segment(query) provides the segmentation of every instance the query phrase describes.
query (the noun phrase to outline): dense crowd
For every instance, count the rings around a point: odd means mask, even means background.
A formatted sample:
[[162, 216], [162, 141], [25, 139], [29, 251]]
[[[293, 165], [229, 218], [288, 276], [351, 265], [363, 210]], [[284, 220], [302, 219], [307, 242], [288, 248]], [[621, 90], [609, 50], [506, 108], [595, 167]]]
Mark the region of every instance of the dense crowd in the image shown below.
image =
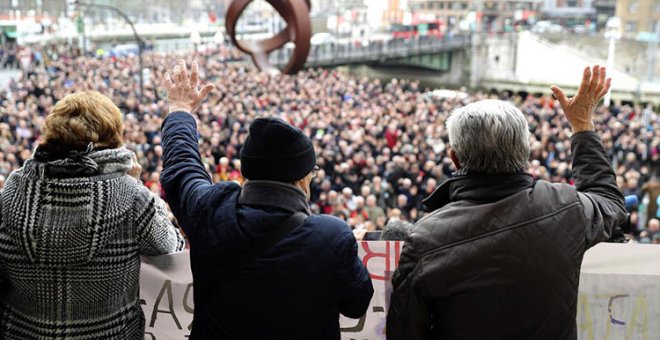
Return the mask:
[[[314, 140], [320, 170], [312, 184], [312, 206], [315, 211], [334, 215], [346, 220], [355, 230], [377, 230], [393, 219], [416, 221], [427, 212], [422, 200], [456, 170], [447, 154], [448, 138], [444, 124], [452, 109], [480, 99], [492, 97], [511, 100], [528, 116], [531, 152], [528, 171], [536, 178], [571, 184], [570, 129], [557, 104], [550, 95], [526, 96], [477, 92], [468, 96], [432, 93], [415, 81], [395, 79], [385, 82], [376, 79], [360, 78], [334, 70], [310, 69], [293, 76], [270, 76], [259, 72], [247, 64], [228, 62], [236, 57], [236, 51], [226, 47], [182, 55], [144, 54], [145, 75], [144, 92], [140, 103], [137, 56], [89, 57], [61, 46], [48, 46], [33, 51], [24, 57], [21, 76], [0, 92], [0, 175], [6, 176], [32, 155], [43, 119], [55, 102], [70, 93], [90, 89], [96, 90], [110, 97], [125, 114], [125, 141], [128, 148], [135, 151], [144, 169], [141, 180], [155, 193], [163, 195], [159, 182], [162, 163], [160, 127], [167, 112], [167, 104], [156, 79], [180, 57], [200, 62], [200, 77], [215, 84], [216, 89], [197, 114], [202, 158], [214, 181], [232, 180], [242, 182], [238, 153], [247, 135], [247, 126], [256, 116], [278, 116], [299, 127]], [[626, 195], [636, 195], [642, 204], [633, 210], [631, 218], [634, 232], [642, 242], [660, 243], [660, 226], [655, 199], [660, 189], [655, 173], [660, 150], [660, 124], [652, 108], [615, 105], [610, 108], [599, 107], [595, 122], [614, 165], [620, 190]]]

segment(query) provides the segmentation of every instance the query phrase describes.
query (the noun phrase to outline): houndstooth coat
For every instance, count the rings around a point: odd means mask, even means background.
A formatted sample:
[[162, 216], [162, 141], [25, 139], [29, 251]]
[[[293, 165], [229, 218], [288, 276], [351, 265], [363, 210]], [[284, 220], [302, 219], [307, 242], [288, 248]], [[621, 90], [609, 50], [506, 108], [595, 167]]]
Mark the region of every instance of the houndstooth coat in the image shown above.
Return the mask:
[[126, 174], [131, 168], [132, 153], [124, 148], [70, 154], [64, 158], [53, 158], [53, 155], [38, 149], [34, 158], [27, 161], [23, 167], [10, 175], [0, 199], [0, 339], [8, 340], [49, 339], [143, 339], [144, 319], [138, 300], [140, 255], [159, 255], [181, 250], [184, 244], [181, 235], [168, 219], [161, 199], [154, 196], [137, 180]]

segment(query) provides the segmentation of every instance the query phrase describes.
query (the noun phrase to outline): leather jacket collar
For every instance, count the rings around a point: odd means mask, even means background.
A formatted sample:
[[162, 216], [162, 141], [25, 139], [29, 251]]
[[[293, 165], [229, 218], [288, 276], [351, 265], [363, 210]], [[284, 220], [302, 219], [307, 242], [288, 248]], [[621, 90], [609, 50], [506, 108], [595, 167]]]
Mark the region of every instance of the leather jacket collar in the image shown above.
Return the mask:
[[424, 205], [432, 210], [440, 208], [452, 202], [463, 200], [482, 202], [493, 202], [509, 196], [522, 190], [533, 187], [534, 183], [533, 177], [529, 173], [520, 172], [520, 173], [505, 175], [464, 175], [455, 177], [444, 182], [428, 197], [423, 201]]

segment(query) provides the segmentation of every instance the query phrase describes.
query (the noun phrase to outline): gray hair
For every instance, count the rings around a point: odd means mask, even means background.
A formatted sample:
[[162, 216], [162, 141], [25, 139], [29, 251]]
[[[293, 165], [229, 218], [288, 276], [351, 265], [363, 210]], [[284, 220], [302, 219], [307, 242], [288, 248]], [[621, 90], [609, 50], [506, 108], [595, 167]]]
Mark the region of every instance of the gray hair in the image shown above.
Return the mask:
[[396, 240], [404, 241], [411, 231], [414, 225], [409, 222], [397, 219], [390, 219], [383, 229], [381, 236], [381, 240], [398, 241]]
[[458, 173], [506, 174], [515, 173], [526, 169], [530, 151], [528, 123], [520, 110], [510, 103], [498, 100], [481, 100], [453, 111], [447, 122], [447, 127], [451, 146], [462, 167]]

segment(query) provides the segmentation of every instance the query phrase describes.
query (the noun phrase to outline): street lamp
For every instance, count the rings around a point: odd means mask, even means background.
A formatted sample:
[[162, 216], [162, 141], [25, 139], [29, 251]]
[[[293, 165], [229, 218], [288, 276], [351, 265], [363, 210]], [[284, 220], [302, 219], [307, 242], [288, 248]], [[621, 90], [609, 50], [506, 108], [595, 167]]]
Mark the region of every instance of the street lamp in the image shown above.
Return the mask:
[[[607, 68], [611, 73], [614, 68], [615, 46], [616, 40], [621, 39], [621, 22], [620, 18], [616, 17], [612, 17], [607, 20], [605, 31], [605, 37], [609, 40], [608, 55], [607, 64]], [[611, 89], [605, 96], [604, 101], [604, 105], [609, 108], [611, 101]]]
[[142, 55], [143, 51], [143, 42], [141, 38], [138, 34], [135, 28], [133, 23], [127, 15], [122, 11], [118, 8], [113, 6], [102, 4], [94, 4], [77, 1], [74, 1], [75, 5], [79, 6], [97, 8], [102, 9], [109, 10], [114, 12], [120, 16], [128, 23], [132, 30], [133, 34], [138, 46], [139, 72], [140, 91], [139, 95], [140, 103], [142, 103], [144, 92], [143, 65]]
[[201, 36], [198, 31], [193, 31], [191, 34], [190, 39], [194, 46], [194, 52], [196, 53], [198, 49], [199, 44], [201, 44], [202, 40]]
[[225, 38], [223, 33], [220, 31], [218, 31], [214, 34], [213, 39], [214, 43], [215, 43], [219, 46], [223, 44], [225, 42]]

